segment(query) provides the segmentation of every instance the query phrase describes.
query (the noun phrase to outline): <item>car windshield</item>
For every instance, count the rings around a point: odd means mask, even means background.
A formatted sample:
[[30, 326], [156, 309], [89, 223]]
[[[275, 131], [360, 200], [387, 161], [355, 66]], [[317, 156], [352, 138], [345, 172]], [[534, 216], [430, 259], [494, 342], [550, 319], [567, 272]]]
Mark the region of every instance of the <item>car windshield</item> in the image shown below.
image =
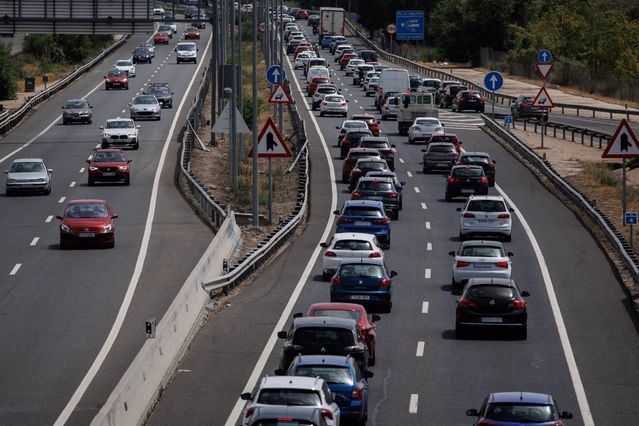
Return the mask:
[[139, 96], [134, 99], [133, 103], [136, 104], [155, 104], [157, 103], [157, 99], [153, 96]]
[[467, 167], [460, 167], [453, 169], [452, 175], [458, 177], [479, 177], [483, 175], [483, 169], [479, 168], [472, 167], [465, 168]]
[[86, 101], [68, 101], [66, 104], [65, 108], [68, 109], [81, 109], [88, 108], [88, 105]]
[[164, 87], [160, 87], [156, 86], [157, 87], [151, 87], [148, 91], [149, 95], [160, 96], [169, 95], [170, 93], [168, 88]]
[[108, 129], [126, 129], [130, 128], [130, 129], [134, 128], [134, 125], [132, 121], [124, 120], [120, 120], [122, 121], [108, 121], [106, 124], [105, 128]]
[[523, 404], [490, 404], [487, 409], [486, 418], [491, 420], [521, 423], [532, 423], [549, 422], [557, 419], [551, 406], [545, 405]]
[[321, 406], [321, 399], [317, 391], [298, 389], [262, 389], [260, 392], [256, 402], [259, 404], [270, 405], [301, 406]]
[[9, 172], [12, 173], [36, 173], [44, 171], [44, 165], [39, 162], [14, 162], [11, 166]]
[[171, 31], [172, 33], [172, 27], [169, 25], [161, 25], [158, 30], [158, 31], [165, 32]]
[[362, 141], [361, 146], [361, 147], [372, 148], [382, 148], [384, 149], [389, 148], [388, 143], [384, 141]]
[[316, 327], [304, 327], [296, 330], [293, 340], [293, 344], [311, 348], [319, 345], [323, 346], [333, 345], [342, 349], [355, 344], [353, 334], [350, 330], [341, 328]]
[[147, 55], [149, 54], [149, 50], [146, 48], [136, 48], [135, 50], [135, 54], [142, 55]]
[[131, 61], [126, 60], [116, 61], [116, 66], [127, 67], [129, 67], [133, 65]]
[[394, 189], [392, 184], [389, 182], [382, 182], [364, 181], [360, 181], [360, 182], [357, 188], [358, 191], [390, 191]]
[[467, 293], [468, 296], [474, 299], [480, 298], [503, 299], [511, 299], [515, 296], [513, 290], [511, 287], [495, 285], [475, 285], [468, 288]]
[[362, 240], [339, 240], [335, 242], [333, 249], [338, 250], [351, 250], [355, 251], [362, 250], [372, 250], [372, 246], [370, 242]]
[[125, 158], [121, 153], [117, 152], [99, 152], [93, 155], [93, 162], [126, 162]]
[[126, 75], [125, 71], [116, 69], [117, 70], [111, 70], [107, 73], [108, 77], [121, 77], [126, 76]]
[[383, 278], [384, 276], [383, 270], [380, 265], [364, 264], [359, 263], [357, 264], [349, 264], [341, 265], [339, 269], [338, 275], [344, 277], [360, 277]]
[[320, 309], [314, 311], [312, 316], [319, 317], [330, 317], [337, 318], [352, 319], [359, 322], [360, 318], [360, 311], [347, 310], [327, 309]]
[[480, 212], [507, 212], [506, 206], [504, 202], [500, 200], [471, 200], [468, 204], [467, 211]]
[[423, 119], [418, 119], [416, 122], [417, 125], [428, 126], [441, 126], [441, 124], [438, 119], [429, 118], [425, 118]]
[[483, 257], [503, 257], [504, 255], [503, 251], [500, 247], [492, 246], [465, 246], [461, 251], [460, 256]]
[[430, 145], [428, 149], [428, 152], [444, 153], [454, 153], [456, 148], [452, 145]]
[[375, 208], [364, 206], [353, 206], [346, 208], [343, 214], [347, 216], [362, 216], [380, 218], [384, 216], [380, 210]]
[[461, 160], [463, 162], [481, 164], [486, 164], [489, 162], [489, 158], [485, 156], [472, 156], [466, 155], [468, 156], [463, 156]]
[[327, 88], [321, 88], [317, 89], [318, 94], [319, 93], [328, 94], [333, 94], [337, 92], [337, 89], [329, 87]]
[[104, 218], [108, 217], [108, 211], [105, 205], [100, 203], [85, 203], [81, 204], [72, 204], [66, 209], [65, 217], [72, 218]]
[[178, 50], [181, 51], [194, 51], [196, 50], [196, 46], [193, 44], [186, 44], [180, 45], [180, 43], [177, 47]]
[[349, 368], [345, 367], [322, 365], [302, 365], [297, 368], [295, 372], [295, 376], [312, 377], [319, 377], [325, 380], [329, 385], [332, 384], [353, 385], [354, 381]]

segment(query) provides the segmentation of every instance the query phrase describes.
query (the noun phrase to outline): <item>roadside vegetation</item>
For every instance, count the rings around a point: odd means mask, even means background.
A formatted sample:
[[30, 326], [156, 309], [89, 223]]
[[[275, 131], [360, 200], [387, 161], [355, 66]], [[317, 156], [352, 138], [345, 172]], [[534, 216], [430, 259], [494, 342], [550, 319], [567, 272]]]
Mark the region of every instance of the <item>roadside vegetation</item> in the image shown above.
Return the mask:
[[0, 43], [0, 100], [4, 100], [13, 99], [15, 96], [17, 88], [17, 79], [18, 71], [15, 63], [10, 56], [10, 50], [5, 43]]

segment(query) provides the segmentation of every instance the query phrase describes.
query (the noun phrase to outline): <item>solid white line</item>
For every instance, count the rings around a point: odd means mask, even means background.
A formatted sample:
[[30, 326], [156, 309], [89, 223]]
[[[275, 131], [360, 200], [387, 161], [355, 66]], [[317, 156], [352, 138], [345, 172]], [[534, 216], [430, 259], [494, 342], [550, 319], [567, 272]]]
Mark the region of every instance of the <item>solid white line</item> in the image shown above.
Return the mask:
[[12, 276], [16, 275], [19, 269], [21, 268], [22, 264], [18, 263], [13, 267], [13, 268], [9, 274], [11, 276]]
[[513, 209], [515, 214], [519, 220], [526, 233], [531, 244], [541, 271], [558, 333], [573, 385], [576, 395], [584, 425], [589, 426], [594, 426], [594, 422], [585, 391], [571, 345], [556, 295], [551, 277], [542, 251], [528, 223], [521, 212], [499, 185], [495, 185], [496, 189]]
[[402, 163], [405, 163], [405, 161], [401, 158], [398, 160]]
[[424, 301], [422, 304], [422, 312], [423, 314], [427, 314], [429, 310], [429, 303], [428, 301]]
[[[174, 119], [168, 132], [155, 173], [144, 231], [135, 267], [122, 303], [108, 335], [104, 343], [83, 379], [56, 420], [54, 425], [64, 425], [68, 420], [97, 374], [111, 349], [123, 324], [139, 281], [148, 251], [149, 243], [153, 227], [161, 175], [166, 160], [168, 149], [179, 119], [181, 111], [188, 97], [187, 96], [196, 80], [194, 77], [189, 83], [175, 114]], [[200, 61], [193, 75], [199, 75], [202, 65], [207, 61]], [[204, 58], [210, 46], [210, 38], [202, 55]]]
[[417, 346], [416, 353], [416, 357], [423, 357], [424, 353], [425, 346], [425, 342], [421, 341], [418, 341]]
[[37, 245], [38, 242], [40, 238], [38, 237], [34, 237], [30, 244], [30, 246], [34, 246]]
[[421, 208], [425, 210], [427, 209], [427, 206], [425, 202], [422, 202], [421, 204]]
[[418, 187], [414, 187], [414, 191], [417, 193], [420, 193], [420, 189]]
[[54, 216], [50, 215], [45, 219], [46, 224], [47, 223], [50, 223], [52, 220]]
[[72, 181], [69, 186], [70, 187], [74, 187], [76, 185], [76, 181]]
[[61, 197], [58, 201], [58, 203], [63, 203], [66, 199], [66, 197], [65, 196]]
[[418, 395], [416, 394], [411, 394], [410, 398], [409, 407], [409, 413], [414, 414], [416, 414], [418, 410]]
[[431, 277], [431, 270], [430, 268], [426, 268], [425, 271], [425, 276], [424, 274], [425, 279], [430, 279]]
[[79, 171], [79, 173], [83, 173], [85, 170], [85, 169], [83, 166]]
[[[291, 296], [269, 338], [248, 380], [244, 387], [244, 392], [251, 392], [257, 383], [270, 355], [273, 350], [278, 339], [276, 333], [284, 328], [299, 297], [304, 287], [321, 252], [322, 248], [317, 245], [295, 287]], [[314, 115], [310, 114], [310, 118], [318, 133], [328, 165], [330, 182], [334, 182], [331, 185], [331, 205], [329, 212], [335, 211], [337, 203], [337, 188], [335, 184], [335, 172], [330, 151]], [[226, 421], [224, 426], [234, 426], [239, 418], [246, 402], [238, 398], [232, 411]], [[334, 215], [330, 214], [322, 235], [319, 241], [326, 241], [331, 233], [334, 220]], [[296, 75], [293, 71], [291, 74], [300, 93], [303, 93]], [[306, 97], [302, 97], [307, 108], [309, 107]], [[286, 57], [290, 70], [291, 66], [290, 59]]]
[[431, 228], [431, 224], [428, 220], [426, 223], [425, 221], [425, 225], [426, 229], [430, 230]]
[[432, 244], [433, 243], [429, 242], [427, 244], [427, 251], [432, 251]]
[[407, 171], [408, 178], [409, 177], [413, 177], [412, 173], [409, 171]]

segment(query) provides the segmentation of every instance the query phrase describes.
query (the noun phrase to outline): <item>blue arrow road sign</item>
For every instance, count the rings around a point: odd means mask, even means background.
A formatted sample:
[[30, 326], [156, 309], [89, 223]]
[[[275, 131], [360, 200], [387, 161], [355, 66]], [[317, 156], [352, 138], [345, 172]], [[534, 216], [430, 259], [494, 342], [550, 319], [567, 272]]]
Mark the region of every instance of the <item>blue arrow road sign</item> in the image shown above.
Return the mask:
[[490, 91], [497, 91], [501, 89], [504, 81], [502, 76], [499, 72], [495, 71], [491, 71], [485, 75], [484, 82], [484, 86]]
[[639, 221], [639, 216], [638, 212], [625, 212], [625, 224], [628, 225], [637, 225]]
[[537, 54], [537, 61], [542, 64], [546, 64], [551, 62], [553, 58], [552, 54], [551, 53], [548, 49], [541, 49]]
[[266, 74], [267, 80], [270, 84], [274, 85], [282, 82], [286, 79], [286, 75], [285, 71], [281, 66], [277, 65], [271, 65], [267, 70]]

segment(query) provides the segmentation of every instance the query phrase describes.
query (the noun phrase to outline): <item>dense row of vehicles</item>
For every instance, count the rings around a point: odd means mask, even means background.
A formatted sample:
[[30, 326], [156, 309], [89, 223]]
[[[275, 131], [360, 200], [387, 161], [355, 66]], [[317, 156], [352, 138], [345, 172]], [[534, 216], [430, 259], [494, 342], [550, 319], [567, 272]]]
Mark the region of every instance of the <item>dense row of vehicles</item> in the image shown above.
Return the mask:
[[[393, 280], [398, 274], [387, 267], [384, 251], [390, 248], [392, 222], [398, 220], [402, 205], [404, 184], [395, 173], [396, 148], [383, 133], [378, 119], [371, 113], [352, 114], [339, 127], [337, 146], [342, 161], [341, 182], [347, 185], [352, 197], [333, 213], [337, 216], [335, 234], [323, 244], [322, 279], [330, 282], [329, 301], [313, 304], [306, 314], [296, 313], [289, 328], [278, 333], [283, 342], [276, 376], [263, 378], [255, 392], [241, 395], [248, 403], [241, 424], [250, 425], [256, 412], [265, 407], [309, 406], [308, 411], [323, 418], [307, 424], [339, 424], [342, 420], [365, 425], [368, 415], [368, 379], [374, 376], [368, 368], [376, 363], [377, 334], [375, 324], [381, 317], [366, 310], [391, 313]], [[511, 240], [513, 210], [500, 195], [489, 195], [489, 188], [495, 185], [495, 162], [487, 152], [464, 152], [459, 136], [448, 131], [438, 117], [438, 110], [452, 106], [454, 111], [472, 110], [483, 111], [484, 101], [479, 94], [458, 84], [445, 90], [437, 79], [423, 79], [410, 76], [406, 70], [391, 68], [378, 62], [375, 52], [357, 50], [340, 34], [321, 33], [319, 46], [310, 43], [292, 18], [284, 22], [285, 35], [296, 69], [303, 69], [307, 82], [306, 90], [312, 110], [319, 110], [320, 117], [335, 113], [347, 118], [348, 103], [332, 79], [337, 67], [368, 95], [372, 95], [382, 120], [397, 118], [400, 135], [408, 136], [408, 144], [423, 143], [423, 172], [445, 172], [445, 201], [464, 196], [466, 203], [458, 209], [460, 248], [450, 252], [452, 258], [451, 289], [458, 297], [455, 313], [456, 336], [460, 339], [468, 338], [474, 332], [512, 331], [518, 339], [527, 339], [527, 313], [525, 298], [530, 295], [511, 278], [513, 255], [502, 244]], [[552, 396], [522, 391], [490, 393], [479, 409], [468, 410], [466, 414], [475, 418], [478, 425], [519, 424], [563, 424], [562, 419], [573, 418], [570, 412], [560, 412]], [[337, 66], [331, 67], [328, 59], [319, 57], [322, 48], [332, 53]]]

